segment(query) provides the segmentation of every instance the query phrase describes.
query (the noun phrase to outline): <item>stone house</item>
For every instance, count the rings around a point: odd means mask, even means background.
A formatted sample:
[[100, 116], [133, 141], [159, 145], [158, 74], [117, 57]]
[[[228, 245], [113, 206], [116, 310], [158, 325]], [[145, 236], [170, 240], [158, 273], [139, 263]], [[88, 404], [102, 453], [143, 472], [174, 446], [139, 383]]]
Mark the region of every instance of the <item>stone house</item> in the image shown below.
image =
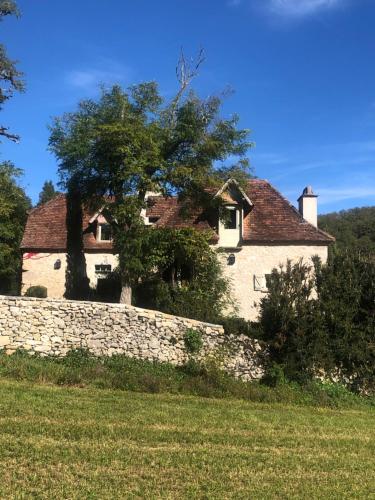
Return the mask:
[[[268, 181], [251, 179], [244, 190], [234, 180], [230, 179], [213, 196], [221, 196], [229, 213], [225, 224], [217, 217], [213, 222], [199, 212], [184, 219], [180, 212], [180, 204], [176, 197], [148, 196], [148, 207], [143, 215], [146, 224], [152, 226], [181, 228], [189, 226], [202, 230], [214, 230], [213, 248], [220, 249], [219, 256], [225, 273], [231, 280], [234, 297], [238, 305], [239, 315], [252, 321], [257, 318], [259, 301], [267, 291], [266, 277], [275, 268], [289, 260], [296, 261], [302, 258], [307, 261], [317, 254], [325, 263], [328, 253], [328, 246], [334, 241], [333, 237], [317, 228], [317, 197], [310, 188], [305, 188], [298, 201], [299, 211], [292, 206]], [[66, 227], [66, 198], [61, 194], [45, 204], [32, 210], [29, 215], [21, 245], [23, 256], [23, 293], [32, 285], [42, 285], [48, 288], [48, 296], [52, 298], [63, 298], [65, 291], [66, 253], [67, 232]], [[83, 218], [83, 238], [88, 278], [92, 288], [116, 267], [117, 259], [112, 247], [110, 227], [101, 213], [92, 214], [85, 211]]]

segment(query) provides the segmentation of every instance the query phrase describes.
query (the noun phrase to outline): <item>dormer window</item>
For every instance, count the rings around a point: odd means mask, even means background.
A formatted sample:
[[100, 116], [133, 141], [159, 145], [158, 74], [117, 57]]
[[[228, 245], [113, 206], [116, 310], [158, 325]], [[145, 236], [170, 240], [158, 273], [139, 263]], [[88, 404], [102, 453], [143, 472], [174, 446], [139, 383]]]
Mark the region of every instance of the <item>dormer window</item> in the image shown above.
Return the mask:
[[98, 225], [98, 233], [97, 231], [98, 239], [99, 241], [108, 242], [112, 241], [112, 232], [110, 224], [106, 223], [101, 223], [99, 224]]
[[246, 193], [234, 179], [229, 179], [218, 191], [215, 196], [221, 198], [226, 210], [225, 216], [220, 218], [218, 224], [219, 246], [226, 248], [233, 248], [241, 246], [243, 234], [243, 218], [249, 213], [254, 206]]

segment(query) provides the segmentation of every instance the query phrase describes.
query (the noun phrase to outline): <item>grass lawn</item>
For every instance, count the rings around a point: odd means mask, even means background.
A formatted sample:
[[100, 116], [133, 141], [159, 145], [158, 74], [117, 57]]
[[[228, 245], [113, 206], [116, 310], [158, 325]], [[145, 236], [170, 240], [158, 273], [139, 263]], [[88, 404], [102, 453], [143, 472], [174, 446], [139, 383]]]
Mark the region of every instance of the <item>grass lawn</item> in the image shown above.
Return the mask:
[[1, 469], [0, 498], [54, 498], [58, 499], [89, 498], [262, 498], [375, 498], [375, 410], [370, 408], [339, 410], [277, 404], [266, 404], [227, 399], [208, 399], [191, 396], [160, 394], [147, 394], [95, 388], [71, 388], [42, 385], [0, 379], [0, 451]]

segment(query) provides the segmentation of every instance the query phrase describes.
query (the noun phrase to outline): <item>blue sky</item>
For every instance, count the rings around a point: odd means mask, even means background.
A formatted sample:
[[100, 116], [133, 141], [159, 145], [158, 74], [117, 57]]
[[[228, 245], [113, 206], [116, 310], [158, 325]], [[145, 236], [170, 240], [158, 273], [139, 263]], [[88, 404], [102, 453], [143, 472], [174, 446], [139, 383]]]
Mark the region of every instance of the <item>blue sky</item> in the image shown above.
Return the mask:
[[206, 51], [206, 61], [194, 86], [203, 98], [231, 86], [236, 92], [225, 102], [223, 114], [239, 113], [242, 127], [250, 128], [256, 145], [249, 156], [256, 175], [269, 180], [294, 203], [305, 185], [311, 184], [319, 196], [319, 208], [322, 213], [351, 207], [375, 204], [375, 0], [188, 0], [66, 0], [62, 2], [47, 0], [17, 0], [23, 16], [18, 20], [8, 18], [1, 25], [1, 38], [12, 58], [20, 61], [19, 66], [25, 74], [27, 91], [8, 102], [0, 120], [22, 136], [21, 144], [1, 143], [1, 159], [10, 159], [25, 171], [24, 185], [35, 202], [45, 179], [57, 180], [55, 158], [47, 151], [48, 125], [52, 117], [74, 109], [79, 99], [97, 96], [99, 83], [125, 85], [147, 80], [157, 80], [164, 95], [169, 98], [177, 89], [175, 68], [181, 45], [186, 54], [194, 55], [201, 45]]

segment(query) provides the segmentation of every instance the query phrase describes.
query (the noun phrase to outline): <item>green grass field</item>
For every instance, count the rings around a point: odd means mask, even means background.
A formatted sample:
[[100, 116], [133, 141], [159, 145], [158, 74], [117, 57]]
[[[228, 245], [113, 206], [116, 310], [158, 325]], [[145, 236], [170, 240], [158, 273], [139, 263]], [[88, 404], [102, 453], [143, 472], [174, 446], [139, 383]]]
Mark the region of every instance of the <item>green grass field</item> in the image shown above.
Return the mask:
[[92, 388], [66, 388], [0, 379], [0, 451], [1, 469], [0, 498], [51, 498], [62, 499], [85, 498], [262, 498], [375, 498], [375, 410], [365, 406], [356, 409], [325, 409], [308, 406], [257, 403], [228, 399], [210, 399], [184, 395], [151, 394]]

